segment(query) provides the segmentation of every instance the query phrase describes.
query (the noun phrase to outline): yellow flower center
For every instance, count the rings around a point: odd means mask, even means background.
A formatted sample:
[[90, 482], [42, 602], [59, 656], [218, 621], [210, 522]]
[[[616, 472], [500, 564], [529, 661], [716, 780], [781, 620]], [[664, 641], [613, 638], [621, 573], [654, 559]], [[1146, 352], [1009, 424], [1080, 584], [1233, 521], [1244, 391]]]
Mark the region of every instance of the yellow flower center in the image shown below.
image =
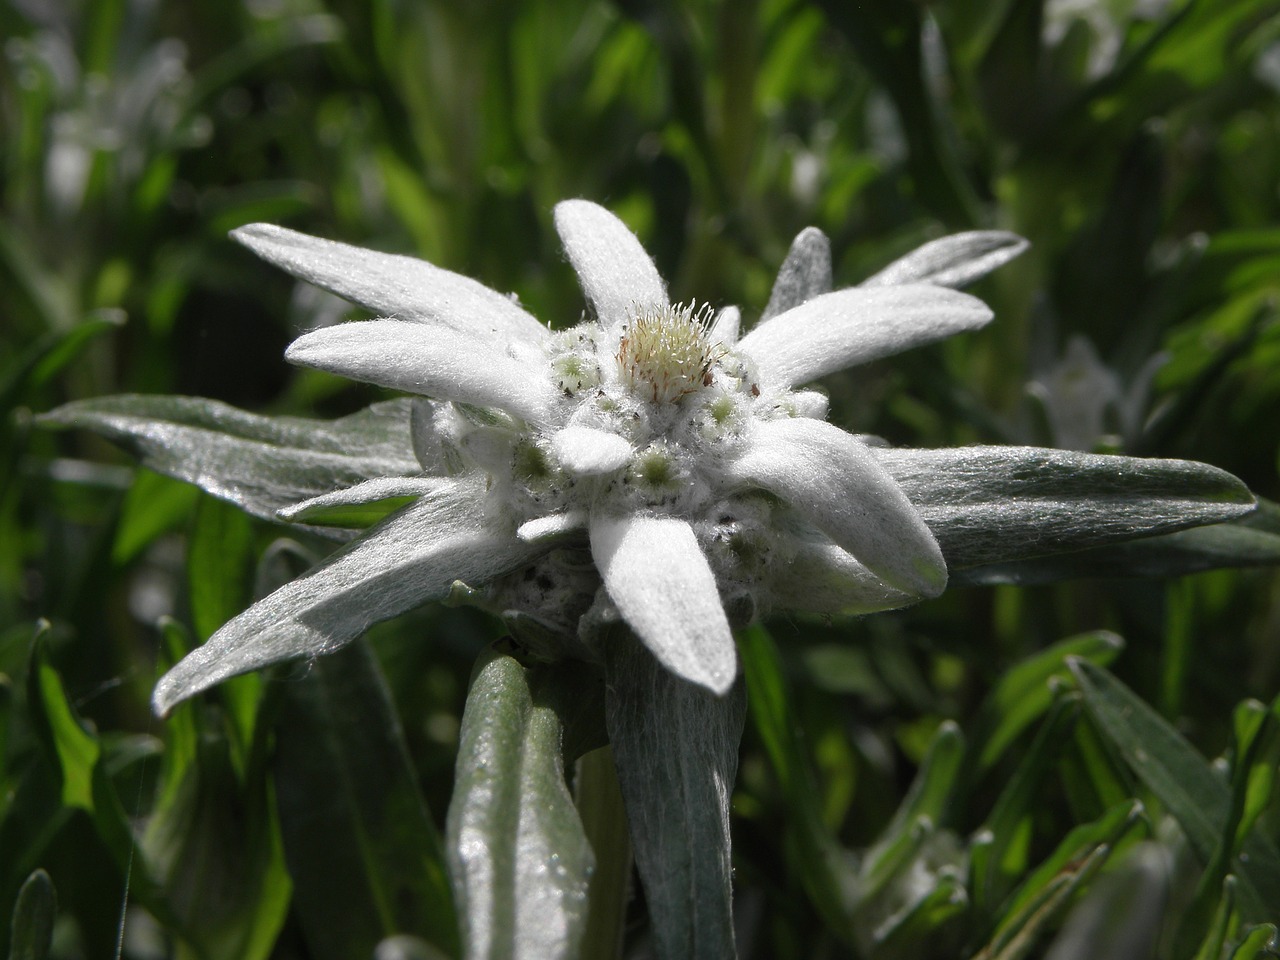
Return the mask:
[[711, 370], [719, 355], [709, 336], [708, 329], [714, 313], [709, 305], [698, 306], [696, 302], [685, 305], [672, 305], [657, 312], [640, 314], [625, 327], [616, 357], [623, 384], [635, 395], [648, 398], [656, 403], [673, 402], [710, 384]]

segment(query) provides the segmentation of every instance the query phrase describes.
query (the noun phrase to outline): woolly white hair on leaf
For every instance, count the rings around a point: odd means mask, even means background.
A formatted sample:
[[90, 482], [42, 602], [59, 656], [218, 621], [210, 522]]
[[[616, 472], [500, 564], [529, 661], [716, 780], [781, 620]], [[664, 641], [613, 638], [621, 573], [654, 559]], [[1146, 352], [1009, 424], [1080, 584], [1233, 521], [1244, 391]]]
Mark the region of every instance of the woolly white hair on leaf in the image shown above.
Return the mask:
[[335, 651], [364, 633], [370, 626], [428, 602], [446, 597], [457, 579], [481, 584], [530, 562], [542, 548], [519, 541], [506, 526], [491, 527], [483, 518], [483, 481], [477, 480], [443, 482], [436, 494], [405, 507], [297, 579], [286, 584], [223, 626], [203, 645], [186, 656], [161, 679], [153, 695], [153, 708], [163, 716], [177, 703], [231, 677], [299, 656], [315, 656]]
[[736, 673], [736, 649], [713, 574], [690, 525], [679, 518], [641, 515], [605, 516], [592, 515], [589, 526], [592, 553], [609, 596], [625, 620], [655, 657], [676, 675], [722, 695], [731, 687]]
[[302, 280], [307, 281], [380, 315], [410, 321], [441, 324], [477, 337], [542, 342], [548, 330], [513, 300], [472, 279], [409, 256], [383, 253], [319, 238], [271, 224], [255, 223], [233, 230], [230, 236], [264, 259]]
[[547, 378], [519, 362], [494, 350], [492, 345], [445, 328], [391, 320], [376, 320], [335, 325], [311, 332], [292, 342], [285, 356], [291, 362], [382, 386], [447, 400], [497, 408], [535, 424], [544, 423], [559, 399]]
[[588, 201], [568, 200], [557, 204], [554, 213], [555, 225], [574, 270], [603, 327], [611, 332], [636, 313], [659, 312], [668, 306], [666, 287], [653, 262], [638, 240], [620, 219], [606, 209]]
[[552, 451], [565, 469], [571, 473], [580, 476], [592, 476], [616, 471], [627, 464], [633, 454], [632, 446], [618, 434], [583, 426], [569, 426], [557, 432], [552, 442]]
[[744, 482], [756, 484], [777, 495], [894, 588], [925, 597], [938, 596], [946, 586], [946, 566], [936, 540], [898, 484], [862, 442], [825, 421], [801, 418], [756, 423], [748, 448], [728, 468], [729, 474]]
[[938, 239], [925, 244], [891, 264], [862, 283], [862, 287], [925, 283], [954, 288], [965, 287], [1023, 253], [1029, 245], [1027, 241], [1015, 234], [1004, 231], [970, 231]]
[[802, 384], [834, 372], [984, 326], [993, 316], [990, 309], [974, 297], [930, 284], [874, 288], [851, 288], [818, 296], [757, 326], [738, 343], [738, 350], [751, 356], [771, 386], [784, 387]]

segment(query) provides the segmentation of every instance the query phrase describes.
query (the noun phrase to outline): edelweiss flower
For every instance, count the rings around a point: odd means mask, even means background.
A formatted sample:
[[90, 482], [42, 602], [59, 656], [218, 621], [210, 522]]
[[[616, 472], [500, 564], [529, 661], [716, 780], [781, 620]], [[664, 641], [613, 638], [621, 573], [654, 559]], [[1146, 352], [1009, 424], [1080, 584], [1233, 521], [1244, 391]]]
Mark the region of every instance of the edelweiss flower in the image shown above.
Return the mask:
[[[319, 566], [236, 617], [165, 676], [154, 697], [160, 710], [229, 676], [300, 654], [321, 654], [347, 643], [374, 623], [469, 585], [500, 610], [510, 610], [563, 641], [571, 655], [594, 659], [598, 625], [621, 618], [670, 671], [721, 694], [737, 673], [731, 623], [744, 623], [772, 608], [863, 611], [899, 606], [941, 593], [948, 579], [942, 552], [919, 512], [865, 442], [825, 421], [826, 398], [802, 386], [833, 372], [986, 324], [992, 313], [980, 301], [939, 284], [965, 282], [1019, 253], [1022, 244], [1006, 234], [969, 234], [967, 273], [946, 276], [947, 263], [924, 248], [858, 287], [831, 292], [826, 238], [812, 229], [798, 237], [761, 323], [739, 338], [739, 311], [671, 303], [653, 262], [622, 222], [596, 204], [574, 199], [557, 205], [554, 222], [589, 302], [588, 318], [568, 330], [551, 331], [505, 295], [416, 259], [367, 251], [264, 224], [236, 230], [235, 239], [287, 271], [372, 309], [385, 318], [321, 328], [297, 339], [286, 352], [290, 361], [425, 397], [413, 405], [412, 440], [422, 474], [384, 477], [304, 501], [280, 514], [302, 522], [335, 508], [415, 498]], [[976, 267], [972, 247], [990, 239], [993, 253]]]

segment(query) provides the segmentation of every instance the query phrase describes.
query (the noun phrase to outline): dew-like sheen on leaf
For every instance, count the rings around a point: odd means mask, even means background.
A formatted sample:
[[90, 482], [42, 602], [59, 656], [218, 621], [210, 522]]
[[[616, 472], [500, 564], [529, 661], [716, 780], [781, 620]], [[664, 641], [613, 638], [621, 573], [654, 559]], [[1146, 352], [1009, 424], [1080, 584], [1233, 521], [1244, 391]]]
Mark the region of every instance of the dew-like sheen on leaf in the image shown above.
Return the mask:
[[1255, 499], [1239, 478], [1214, 467], [1191, 461], [1135, 458], [1026, 447], [977, 446], [941, 449], [870, 448], [919, 510], [939, 543], [950, 568], [1028, 559], [1230, 520], [1254, 510]]
[[397, 512], [299, 578], [283, 586], [226, 624], [205, 643], [177, 664], [158, 682], [152, 702], [162, 716], [177, 703], [227, 678], [299, 656], [317, 656], [334, 651], [364, 633], [373, 624], [447, 595], [456, 579], [481, 584], [532, 560], [542, 549], [519, 541], [511, 532], [486, 526], [481, 505], [482, 484], [476, 481], [441, 481], [440, 491]]
[[146, 468], [190, 483], [259, 517], [276, 520], [277, 512], [298, 502], [379, 477], [416, 474], [421, 470], [407, 441], [411, 400], [404, 399], [378, 403], [350, 416], [330, 421], [254, 415], [215, 400], [178, 396], [119, 395], [69, 403], [41, 417], [41, 422], [50, 425], [88, 429], [110, 439], [136, 456]]

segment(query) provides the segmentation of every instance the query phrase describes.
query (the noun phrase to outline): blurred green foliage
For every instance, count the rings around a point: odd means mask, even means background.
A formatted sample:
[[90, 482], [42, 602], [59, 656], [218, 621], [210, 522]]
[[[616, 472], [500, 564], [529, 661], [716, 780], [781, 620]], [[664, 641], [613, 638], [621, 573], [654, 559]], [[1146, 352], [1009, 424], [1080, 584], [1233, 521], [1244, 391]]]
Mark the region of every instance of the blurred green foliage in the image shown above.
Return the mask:
[[[346, 672], [317, 665], [235, 680], [161, 723], [148, 715], [149, 689], [163, 667], [324, 548], [138, 469], [91, 437], [36, 432], [30, 416], [66, 400], [117, 392], [198, 393], [266, 412], [338, 416], [378, 398], [373, 390], [284, 366], [281, 349], [297, 331], [349, 315], [349, 307], [260, 264], [224, 239], [227, 229], [258, 219], [426, 259], [516, 294], [540, 316], [571, 324], [583, 305], [549, 223], [554, 201], [580, 195], [608, 205], [639, 233], [677, 297], [761, 309], [792, 236], [811, 223], [832, 236], [838, 286], [854, 283], [926, 239], [963, 228], [1000, 227], [1028, 236], [1033, 249], [980, 286], [998, 319], [984, 332], [829, 380], [834, 421], [900, 443], [1028, 442], [1204, 460], [1236, 473], [1264, 498], [1279, 499], [1276, 416], [1280, 408], [1280, 9], [1274, 0], [1002, 0], [981, 4], [824, 0], [501, 2], [7, 0], [0, 12], [0, 708], [0, 941], [25, 957], [189, 957], [366, 957], [382, 937], [387, 957], [456, 950], [439, 842], [471, 662], [499, 627], [464, 610], [428, 610], [377, 629]], [[740, 953], [760, 957], [1275, 957], [1276, 870], [1280, 578], [1268, 570], [1211, 572], [1168, 582], [1110, 577], [1057, 586], [967, 588], [912, 610], [848, 624], [782, 620], [741, 639], [752, 699], [734, 807]], [[643, 940], [643, 905], [633, 902], [629, 944]], [[382, 791], [361, 770], [379, 755]], [[1122, 889], [1123, 917], [1106, 913]]]

